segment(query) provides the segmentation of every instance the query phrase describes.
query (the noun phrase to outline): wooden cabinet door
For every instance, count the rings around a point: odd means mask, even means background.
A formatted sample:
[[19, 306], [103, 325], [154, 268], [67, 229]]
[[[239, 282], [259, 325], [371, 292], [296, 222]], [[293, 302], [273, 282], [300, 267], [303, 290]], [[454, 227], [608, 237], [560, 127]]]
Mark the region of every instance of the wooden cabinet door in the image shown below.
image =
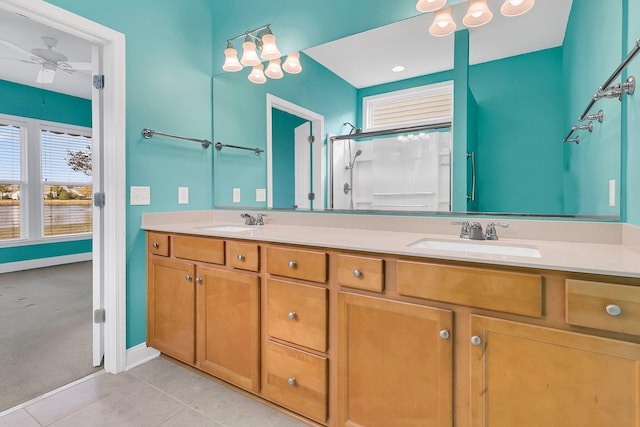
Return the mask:
[[255, 392], [259, 392], [259, 341], [260, 337], [259, 320], [259, 278], [254, 275], [211, 268], [197, 267], [198, 331], [198, 367], [203, 370], [238, 386]]
[[195, 364], [195, 303], [194, 266], [190, 263], [170, 260], [162, 258], [149, 257], [148, 276], [148, 303], [147, 316], [148, 330], [147, 345], [189, 364]]
[[338, 426], [386, 427], [391, 426], [423, 426], [443, 427], [452, 425], [452, 345], [450, 335], [452, 323], [452, 311], [344, 293], [338, 293]]
[[638, 398], [640, 387], [640, 345], [565, 331], [478, 316], [471, 316], [471, 330], [474, 338], [470, 348], [471, 378], [471, 426], [485, 427], [599, 427], [603, 426], [632, 427], [640, 425]]

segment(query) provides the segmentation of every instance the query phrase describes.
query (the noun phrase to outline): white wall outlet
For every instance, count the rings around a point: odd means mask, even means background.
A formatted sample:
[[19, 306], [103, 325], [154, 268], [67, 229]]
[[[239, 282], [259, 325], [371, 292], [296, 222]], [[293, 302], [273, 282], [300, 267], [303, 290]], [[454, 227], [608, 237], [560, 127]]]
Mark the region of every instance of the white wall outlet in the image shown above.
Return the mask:
[[266, 200], [266, 189], [256, 189], [256, 202], [265, 202]]
[[617, 180], [613, 179], [609, 181], [609, 206], [611, 207], [615, 207], [616, 205], [616, 181]]
[[150, 205], [150, 186], [130, 186], [130, 205]]
[[241, 199], [241, 197], [240, 188], [233, 188], [233, 203], [240, 203]]
[[187, 187], [179, 187], [178, 190], [178, 204], [188, 204], [189, 202], [189, 188]]

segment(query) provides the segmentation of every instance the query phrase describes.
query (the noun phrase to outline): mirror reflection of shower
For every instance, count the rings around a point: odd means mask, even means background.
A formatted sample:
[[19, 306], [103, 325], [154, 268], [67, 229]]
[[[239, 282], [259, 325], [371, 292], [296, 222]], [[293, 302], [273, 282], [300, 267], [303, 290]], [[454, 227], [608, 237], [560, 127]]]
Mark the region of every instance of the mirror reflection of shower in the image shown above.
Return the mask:
[[356, 158], [362, 154], [362, 150], [358, 149], [351, 158], [351, 141], [349, 141], [349, 155], [350, 161], [346, 167], [346, 169], [350, 171], [349, 176], [349, 182], [344, 184], [343, 191], [350, 196], [350, 209], [353, 210], [353, 170], [355, 163]]

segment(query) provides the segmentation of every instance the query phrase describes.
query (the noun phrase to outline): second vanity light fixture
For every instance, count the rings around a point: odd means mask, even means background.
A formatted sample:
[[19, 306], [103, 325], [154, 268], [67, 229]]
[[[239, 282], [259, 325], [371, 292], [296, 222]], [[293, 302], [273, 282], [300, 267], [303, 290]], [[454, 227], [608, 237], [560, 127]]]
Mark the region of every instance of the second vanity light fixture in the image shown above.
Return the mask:
[[[269, 23], [253, 30], [248, 31], [227, 40], [227, 47], [224, 52], [225, 56], [225, 61], [223, 66], [223, 70], [231, 72], [236, 72], [242, 70], [245, 66], [253, 68], [247, 78], [252, 82], [258, 84], [266, 83], [267, 77], [273, 79], [281, 79], [284, 75], [283, 70], [290, 74], [299, 74], [302, 70], [299, 57], [299, 52], [294, 52], [288, 55], [283, 65], [281, 59], [282, 55], [279, 50], [276, 44], [276, 37], [272, 34]], [[237, 52], [233, 45], [233, 41], [244, 37], [244, 41], [242, 45], [243, 53], [239, 60]], [[266, 70], [262, 61], [269, 61]]]
[[[416, 9], [421, 12], [435, 12], [434, 20], [429, 29], [430, 34], [434, 36], [447, 36], [453, 33], [457, 26], [452, 17], [452, 6], [445, 7], [448, 0], [417, 0]], [[493, 18], [493, 14], [487, 4], [487, 0], [468, 0], [469, 5], [466, 13], [463, 19], [463, 24], [468, 27], [476, 27], [481, 26], [487, 23]], [[510, 17], [521, 15], [527, 12], [534, 6], [535, 0], [505, 0], [500, 10], [503, 15]]]

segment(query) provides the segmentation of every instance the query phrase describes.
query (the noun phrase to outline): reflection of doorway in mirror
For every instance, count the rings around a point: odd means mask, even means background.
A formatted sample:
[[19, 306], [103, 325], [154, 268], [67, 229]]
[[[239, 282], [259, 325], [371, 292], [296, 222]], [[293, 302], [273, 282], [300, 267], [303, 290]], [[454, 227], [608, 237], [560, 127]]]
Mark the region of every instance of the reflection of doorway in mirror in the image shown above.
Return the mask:
[[295, 194], [295, 207], [298, 209], [310, 209], [309, 193], [312, 191], [310, 180], [311, 171], [310, 169], [312, 156], [308, 138], [311, 136], [311, 123], [307, 121], [301, 125], [295, 128], [294, 132], [295, 160], [294, 164]]

